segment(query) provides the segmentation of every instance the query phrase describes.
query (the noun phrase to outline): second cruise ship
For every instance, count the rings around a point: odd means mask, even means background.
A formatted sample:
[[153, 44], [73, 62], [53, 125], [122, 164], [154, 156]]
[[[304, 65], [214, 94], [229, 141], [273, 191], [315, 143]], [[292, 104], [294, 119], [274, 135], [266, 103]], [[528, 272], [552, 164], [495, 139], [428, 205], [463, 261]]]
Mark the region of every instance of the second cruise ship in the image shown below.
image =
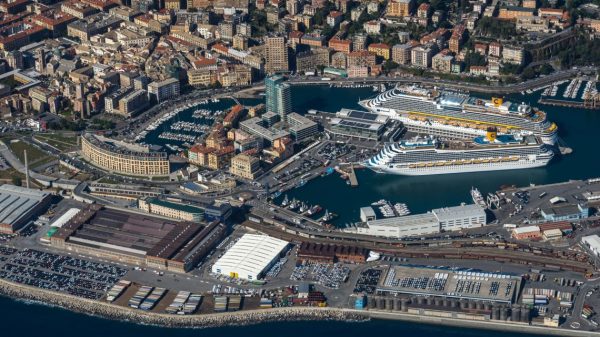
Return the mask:
[[413, 85], [409, 86], [399, 84], [392, 89], [382, 93], [372, 99], [359, 102], [363, 107], [372, 112], [384, 115], [402, 121], [409, 130], [423, 134], [441, 136], [451, 138], [465, 138], [485, 135], [486, 131], [489, 127], [495, 127], [500, 133], [518, 136], [532, 135], [539, 136], [544, 143], [554, 145], [557, 141], [557, 127], [555, 123], [548, 121], [545, 112], [534, 109], [528, 104], [505, 101], [501, 98], [483, 99], [463, 94], [434, 89], [429, 89]]
[[490, 171], [532, 168], [547, 165], [553, 158], [554, 152], [536, 136], [530, 135], [519, 138], [512, 135], [498, 135], [495, 130], [490, 129], [485, 136], [479, 136], [470, 141], [461, 140], [443, 141], [431, 137], [410, 141], [403, 141], [386, 145], [379, 153], [366, 162], [365, 166], [377, 172], [411, 176]]

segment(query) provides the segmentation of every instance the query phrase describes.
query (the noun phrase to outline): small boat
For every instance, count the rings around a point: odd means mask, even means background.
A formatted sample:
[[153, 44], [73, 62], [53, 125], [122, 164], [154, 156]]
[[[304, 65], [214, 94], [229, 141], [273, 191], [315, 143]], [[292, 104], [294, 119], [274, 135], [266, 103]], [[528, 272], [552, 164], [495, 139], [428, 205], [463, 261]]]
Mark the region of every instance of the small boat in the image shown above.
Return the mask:
[[298, 188], [304, 186], [307, 182], [306, 180], [302, 179], [296, 184], [296, 188]]
[[283, 202], [282, 200], [281, 206], [284, 207], [288, 206], [290, 202], [288, 198], [287, 193], [284, 197]]
[[313, 206], [308, 210], [307, 214], [310, 216], [314, 215], [318, 213], [322, 210], [321, 206], [317, 205], [314, 206]]

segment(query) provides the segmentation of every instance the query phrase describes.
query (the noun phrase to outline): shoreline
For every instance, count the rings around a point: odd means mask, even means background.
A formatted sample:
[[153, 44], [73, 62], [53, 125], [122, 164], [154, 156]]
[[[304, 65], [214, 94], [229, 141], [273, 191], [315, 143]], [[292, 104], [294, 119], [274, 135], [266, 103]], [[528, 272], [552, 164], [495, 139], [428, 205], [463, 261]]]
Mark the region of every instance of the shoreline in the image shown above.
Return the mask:
[[363, 322], [372, 319], [377, 319], [403, 321], [414, 323], [513, 332], [558, 336], [581, 337], [587, 336], [600, 337], [600, 332], [583, 331], [486, 320], [470, 320], [419, 315], [396, 312], [373, 310], [363, 310], [323, 307], [295, 307], [264, 309], [208, 314], [183, 315], [176, 315], [148, 312], [115, 305], [110, 303], [82, 298], [75, 296], [15, 283], [0, 279], [0, 296], [5, 296], [12, 299], [30, 301], [36, 304], [40, 304], [59, 307], [70, 311], [106, 319], [165, 328], [215, 328], [229, 326], [241, 326], [280, 321], [308, 321], [312, 320], [350, 322]]

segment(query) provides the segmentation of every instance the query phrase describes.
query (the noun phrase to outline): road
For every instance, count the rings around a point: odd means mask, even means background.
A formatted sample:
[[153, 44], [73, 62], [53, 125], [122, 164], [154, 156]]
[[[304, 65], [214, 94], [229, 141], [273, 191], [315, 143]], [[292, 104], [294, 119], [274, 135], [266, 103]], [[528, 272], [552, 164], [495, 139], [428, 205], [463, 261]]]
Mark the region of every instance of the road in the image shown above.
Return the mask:
[[354, 83], [379, 84], [380, 83], [419, 83], [428, 85], [443, 86], [470, 91], [492, 94], [504, 94], [517, 93], [528, 90], [551, 84], [551, 83], [571, 78], [582, 72], [596, 71], [596, 68], [586, 68], [572, 69], [556, 72], [546, 76], [515, 84], [503, 85], [485, 85], [437, 79], [418, 77], [378, 77], [356, 78], [338, 78], [328, 81], [324, 81], [320, 79], [292, 78], [287, 82], [291, 84], [322, 84], [333, 83], [337, 84]]

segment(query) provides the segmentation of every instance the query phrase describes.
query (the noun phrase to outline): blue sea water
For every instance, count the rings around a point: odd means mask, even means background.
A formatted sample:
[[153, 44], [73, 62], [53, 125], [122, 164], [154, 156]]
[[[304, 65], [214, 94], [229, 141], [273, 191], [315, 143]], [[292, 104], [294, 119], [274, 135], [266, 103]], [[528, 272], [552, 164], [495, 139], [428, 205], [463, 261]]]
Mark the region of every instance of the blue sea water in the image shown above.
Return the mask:
[[21, 336], [30, 337], [174, 337], [190, 337], [194, 336], [213, 337], [247, 336], [252, 337], [301, 337], [312, 336], [316, 337], [327, 336], [361, 337], [370, 336], [467, 337], [478, 337], [482, 336], [497, 337], [503, 336], [528, 337], [536, 335], [510, 333], [494, 331], [409, 323], [398, 321], [376, 320], [360, 323], [327, 321], [293, 322], [275, 322], [244, 326], [198, 329], [162, 328], [109, 320], [71, 312], [59, 308], [13, 300], [5, 297], [0, 297], [0, 336], [13, 337]]

